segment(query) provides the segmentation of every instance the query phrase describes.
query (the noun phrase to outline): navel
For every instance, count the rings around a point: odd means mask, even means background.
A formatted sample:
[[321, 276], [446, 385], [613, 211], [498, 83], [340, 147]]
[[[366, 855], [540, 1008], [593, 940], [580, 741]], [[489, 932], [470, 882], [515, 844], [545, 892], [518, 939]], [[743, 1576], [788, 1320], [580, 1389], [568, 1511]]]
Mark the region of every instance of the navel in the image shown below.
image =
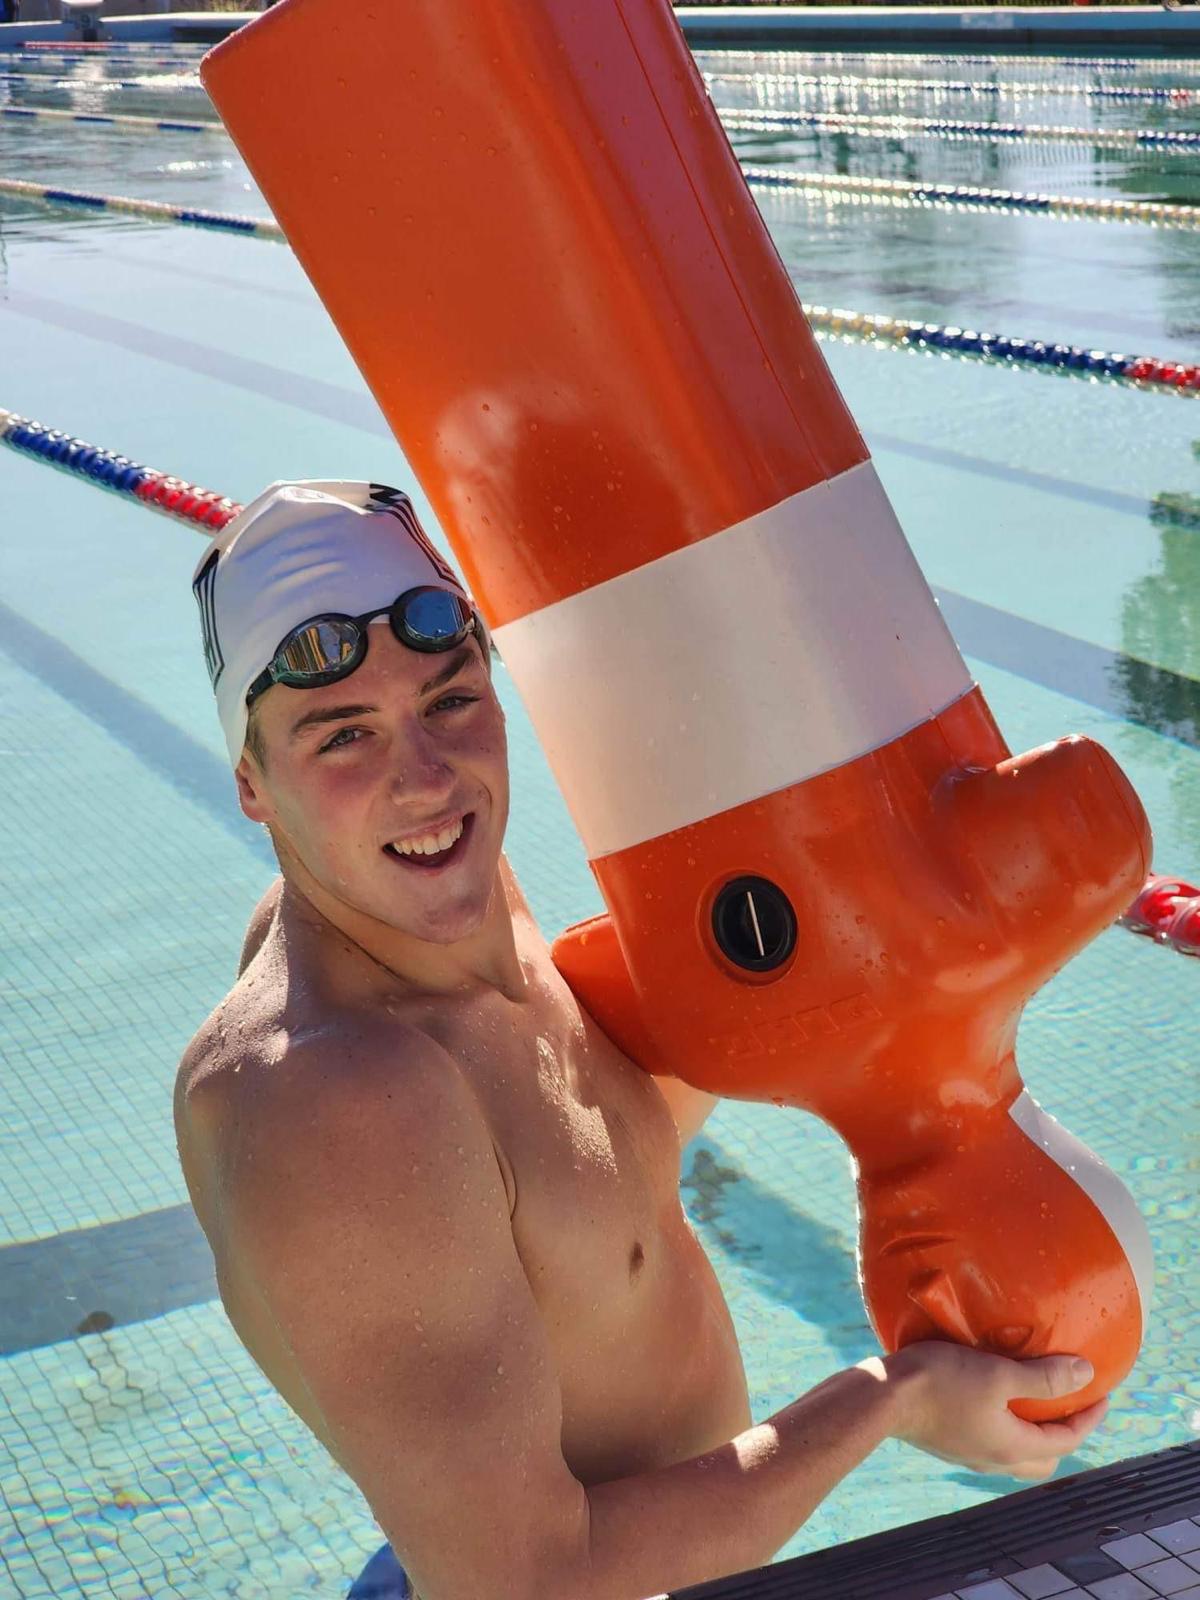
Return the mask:
[[631, 1281], [637, 1277], [645, 1262], [645, 1253], [641, 1241], [635, 1241], [630, 1254], [629, 1273]]

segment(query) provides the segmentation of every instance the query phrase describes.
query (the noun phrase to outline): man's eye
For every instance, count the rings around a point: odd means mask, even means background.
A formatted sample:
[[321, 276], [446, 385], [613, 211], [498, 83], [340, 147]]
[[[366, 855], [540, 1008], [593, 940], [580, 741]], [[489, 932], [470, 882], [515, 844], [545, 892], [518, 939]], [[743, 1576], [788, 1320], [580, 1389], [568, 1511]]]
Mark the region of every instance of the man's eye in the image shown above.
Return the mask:
[[320, 746], [319, 753], [345, 748], [351, 744], [358, 741], [358, 737], [363, 730], [352, 727], [342, 727], [330, 739]]
[[478, 697], [466, 695], [450, 695], [440, 698], [431, 708], [432, 712], [444, 708], [457, 709], [463, 706], [476, 703]]

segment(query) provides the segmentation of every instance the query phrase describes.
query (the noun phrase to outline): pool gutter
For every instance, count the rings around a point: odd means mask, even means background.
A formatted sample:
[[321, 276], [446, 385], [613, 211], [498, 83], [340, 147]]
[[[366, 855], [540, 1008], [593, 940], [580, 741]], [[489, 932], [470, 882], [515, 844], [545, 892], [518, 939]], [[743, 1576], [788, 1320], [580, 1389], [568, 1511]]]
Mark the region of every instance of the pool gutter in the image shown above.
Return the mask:
[[[774, 46], [818, 49], [851, 47], [901, 51], [926, 48], [995, 53], [1106, 51], [1119, 55], [1200, 55], [1200, 3], [1176, 11], [1162, 6], [1095, 6], [1082, 4], [1058, 7], [907, 7], [707, 6], [679, 7], [677, 14], [686, 37], [696, 47]], [[114, 16], [103, 18], [103, 36], [113, 41], [215, 43], [253, 18], [257, 12], [180, 12], [147, 16]], [[77, 23], [58, 22], [0, 24], [0, 50], [27, 44], [79, 40]]]

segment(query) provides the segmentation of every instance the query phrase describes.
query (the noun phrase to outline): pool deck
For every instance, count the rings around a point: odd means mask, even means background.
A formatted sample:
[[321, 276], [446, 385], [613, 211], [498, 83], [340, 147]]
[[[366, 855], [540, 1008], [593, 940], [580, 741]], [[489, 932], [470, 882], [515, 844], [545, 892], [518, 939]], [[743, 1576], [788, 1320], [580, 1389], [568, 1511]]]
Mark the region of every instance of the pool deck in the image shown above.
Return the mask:
[[[677, 14], [688, 42], [697, 47], [765, 45], [814, 49], [854, 47], [898, 51], [932, 47], [974, 52], [983, 47], [991, 53], [1058, 52], [1084, 49], [1122, 55], [1200, 55], [1200, 3], [1176, 10], [1161, 6], [1096, 6], [1081, 4], [1058, 7], [875, 7], [703, 6], [678, 8]], [[216, 43], [258, 13], [179, 12], [171, 14], [105, 18], [102, 36], [113, 41]], [[0, 50], [27, 44], [79, 39], [78, 27], [71, 22], [0, 24]]]

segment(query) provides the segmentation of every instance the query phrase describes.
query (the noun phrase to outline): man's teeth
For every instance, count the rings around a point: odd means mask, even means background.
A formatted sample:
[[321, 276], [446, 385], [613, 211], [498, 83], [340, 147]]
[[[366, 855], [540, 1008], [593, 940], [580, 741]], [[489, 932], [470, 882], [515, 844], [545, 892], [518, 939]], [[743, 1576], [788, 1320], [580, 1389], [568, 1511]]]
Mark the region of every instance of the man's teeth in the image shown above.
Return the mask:
[[464, 830], [464, 820], [460, 818], [457, 822], [447, 827], [435, 835], [426, 835], [408, 839], [393, 841], [392, 848], [396, 853], [433, 855], [449, 849], [461, 836]]

